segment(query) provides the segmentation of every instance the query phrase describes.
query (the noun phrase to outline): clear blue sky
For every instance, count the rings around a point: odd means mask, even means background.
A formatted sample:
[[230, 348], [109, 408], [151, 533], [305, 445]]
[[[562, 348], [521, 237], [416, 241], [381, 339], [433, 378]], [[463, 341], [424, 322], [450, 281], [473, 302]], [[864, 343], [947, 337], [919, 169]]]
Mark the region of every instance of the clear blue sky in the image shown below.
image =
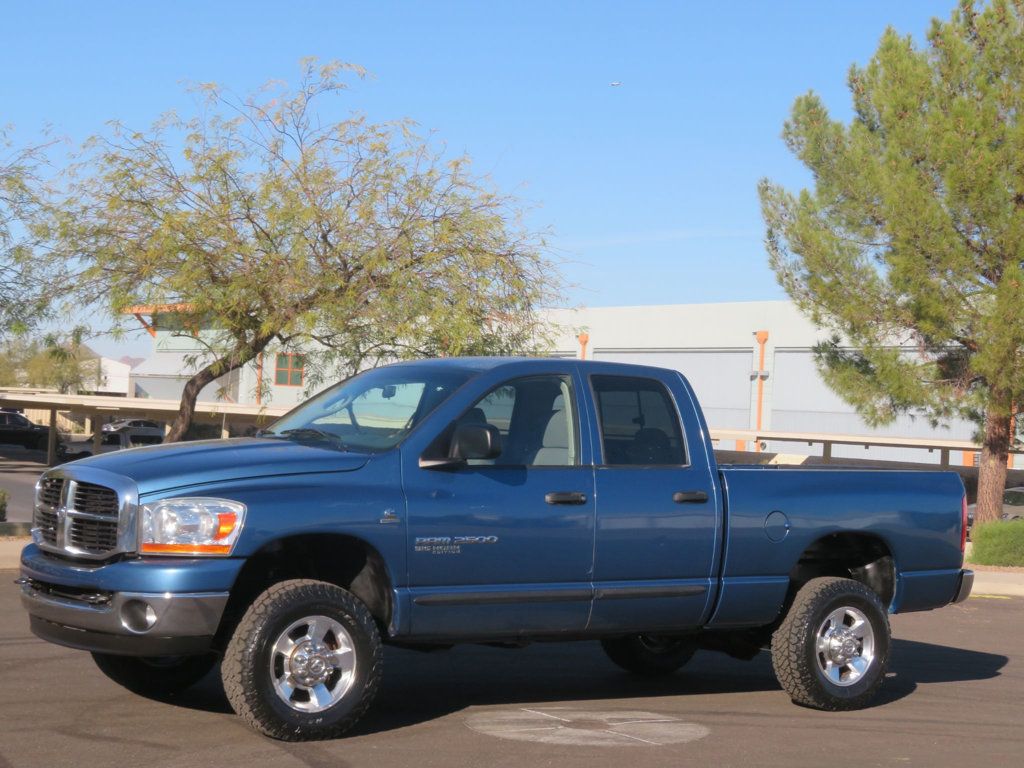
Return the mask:
[[[511, 2], [205, 2], [143, 3], [40, 2], [7, 4], [0, 58], [0, 124], [14, 124], [18, 140], [31, 141], [44, 124], [78, 142], [114, 118], [142, 128], [169, 107], [188, 112], [193, 98], [183, 92], [182, 81], [217, 81], [243, 93], [271, 78], [294, 79], [301, 56], [357, 62], [375, 74], [343, 96], [343, 104], [377, 119], [409, 117], [444, 140], [451, 151], [469, 153], [477, 170], [531, 205], [529, 225], [550, 230], [572, 288], [568, 302], [595, 306], [782, 298], [765, 258], [755, 184], [762, 175], [798, 187], [808, 179], [778, 137], [793, 99], [810, 88], [822, 94], [836, 116], [850, 115], [845, 80], [849, 64], [868, 60], [887, 24], [921, 40], [932, 16], [948, 17], [953, 0], [901, 2]], [[93, 345], [106, 353], [147, 355], [148, 337], [131, 337], [121, 344], [99, 340]]]

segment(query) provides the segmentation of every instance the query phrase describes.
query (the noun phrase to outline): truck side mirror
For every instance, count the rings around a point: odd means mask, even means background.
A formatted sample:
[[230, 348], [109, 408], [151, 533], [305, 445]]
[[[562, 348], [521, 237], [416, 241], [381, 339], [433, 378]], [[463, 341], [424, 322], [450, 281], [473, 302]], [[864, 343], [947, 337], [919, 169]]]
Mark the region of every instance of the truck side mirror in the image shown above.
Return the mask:
[[431, 451], [419, 459], [419, 467], [426, 469], [446, 470], [464, 466], [469, 459], [490, 459], [499, 456], [502, 450], [500, 433], [497, 428], [489, 424], [473, 423], [464, 423], [456, 426], [450, 439], [446, 456], [439, 456]]
[[466, 423], [457, 425], [451, 441], [449, 453], [451, 458], [464, 460], [475, 459], [492, 459], [498, 457], [502, 451], [500, 432], [495, 426], [484, 423]]

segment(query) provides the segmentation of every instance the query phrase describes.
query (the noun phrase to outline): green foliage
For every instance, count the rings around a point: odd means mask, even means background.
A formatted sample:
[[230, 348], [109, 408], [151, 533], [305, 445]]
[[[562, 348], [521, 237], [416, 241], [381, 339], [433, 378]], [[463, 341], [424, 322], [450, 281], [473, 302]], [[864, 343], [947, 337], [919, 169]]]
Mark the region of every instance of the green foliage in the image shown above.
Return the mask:
[[74, 393], [84, 390], [88, 391], [98, 382], [99, 366], [94, 354], [82, 341], [85, 329], [80, 326], [67, 335], [50, 334], [42, 338], [21, 336], [10, 338], [0, 349], [0, 386], [11, 386], [52, 388], [64, 393]]
[[981, 565], [1006, 566], [1024, 566], [1024, 519], [993, 522], [975, 526], [972, 530], [972, 548], [971, 562]]
[[8, 131], [0, 125], [0, 339], [28, 331], [47, 307], [50, 296], [48, 276], [43, 263], [35, 258], [38, 241], [36, 223], [42, 204], [44, 189], [38, 174], [38, 166], [42, 161], [46, 145], [15, 149], [8, 137]]
[[[70, 194], [54, 212], [51, 223], [55, 260], [84, 265], [70, 297], [78, 305], [99, 303], [117, 315], [132, 305], [177, 304], [182, 327], [219, 328], [221, 333], [202, 338], [208, 349], [182, 403], [187, 404], [193, 390], [246, 363], [270, 345], [283, 351], [309, 346], [306, 375], [313, 382], [387, 360], [412, 356], [511, 352], [529, 348], [541, 334], [535, 309], [552, 298], [558, 283], [552, 264], [543, 256], [543, 241], [519, 226], [517, 205], [471, 175], [467, 158], [448, 159], [416, 135], [408, 122], [373, 124], [358, 114], [332, 123], [316, 111], [321, 101], [346, 89], [345, 76], [363, 76], [357, 67], [306, 60], [296, 91], [277, 84], [240, 101], [213, 84], [198, 88], [206, 105], [192, 120], [168, 114], [148, 131], [134, 131], [115, 123], [112, 135], [92, 139], [69, 184]], [[183, 435], [190, 412], [172, 429], [171, 440]]]
[[6, 522], [7, 514], [8, 493], [5, 489], [0, 489], [0, 522]]
[[890, 423], [900, 412], [916, 412], [938, 423], [956, 415], [985, 425], [981, 506], [991, 518], [1001, 497], [1011, 412], [1024, 398], [1024, 155], [1024, 1], [995, 0], [985, 7], [963, 0], [948, 22], [934, 20], [924, 49], [889, 28], [867, 67], [852, 66], [848, 79], [855, 115], [848, 124], [831, 118], [822, 100], [812, 92], [798, 98], [782, 133], [786, 144], [813, 174], [814, 187], [794, 194], [765, 179], [759, 188], [770, 261], [780, 283], [803, 313], [835, 335], [816, 350], [824, 380], [872, 424]]

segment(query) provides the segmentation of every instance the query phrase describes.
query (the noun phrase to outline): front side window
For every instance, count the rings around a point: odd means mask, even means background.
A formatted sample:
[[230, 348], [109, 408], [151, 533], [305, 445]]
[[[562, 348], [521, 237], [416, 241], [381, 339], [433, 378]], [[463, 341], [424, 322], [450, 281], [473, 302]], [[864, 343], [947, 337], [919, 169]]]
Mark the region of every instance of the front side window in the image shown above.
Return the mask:
[[424, 418], [470, 378], [473, 372], [449, 367], [420, 366], [390, 366], [365, 372], [326, 390], [283, 417], [264, 432], [265, 436], [329, 443], [340, 449], [362, 452], [378, 452], [393, 448]]
[[303, 383], [304, 369], [304, 356], [300, 354], [284, 353], [277, 353], [276, 358], [275, 384], [283, 386], [301, 386]]
[[685, 449], [678, 417], [673, 401], [664, 385], [653, 379], [634, 377], [595, 375], [591, 379], [601, 430], [604, 461], [606, 465], [636, 466], [653, 465], [686, 465]]
[[501, 453], [497, 458], [469, 460], [470, 466], [576, 466], [579, 457], [576, 423], [576, 410], [570, 377], [551, 375], [516, 379], [498, 386], [482, 398], [458, 419], [458, 423], [487, 423], [497, 428], [501, 436]]

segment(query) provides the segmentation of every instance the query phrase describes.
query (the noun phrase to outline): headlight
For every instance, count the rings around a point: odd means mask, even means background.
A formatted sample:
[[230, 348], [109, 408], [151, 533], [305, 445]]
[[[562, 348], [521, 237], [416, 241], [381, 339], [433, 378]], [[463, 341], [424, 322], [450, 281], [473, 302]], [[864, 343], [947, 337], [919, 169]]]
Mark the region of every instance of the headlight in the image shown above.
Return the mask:
[[229, 555], [242, 529], [246, 508], [244, 504], [220, 498], [184, 497], [165, 499], [145, 504], [141, 506], [142, 529], [140, 548], [141, 554], [206, 555]]

